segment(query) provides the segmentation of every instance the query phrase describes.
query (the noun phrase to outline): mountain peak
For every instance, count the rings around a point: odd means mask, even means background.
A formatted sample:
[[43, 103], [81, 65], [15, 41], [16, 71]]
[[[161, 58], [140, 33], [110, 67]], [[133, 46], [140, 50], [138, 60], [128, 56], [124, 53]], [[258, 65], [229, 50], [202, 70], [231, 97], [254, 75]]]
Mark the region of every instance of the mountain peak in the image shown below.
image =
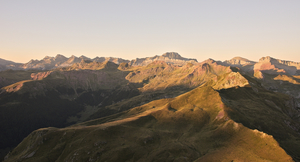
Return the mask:
[[91, 59], [83, 55], [82, 55], [78, 58], [86, 60], [90, 60]]
[[239, 66], [252, 65], [256, 63], [257, 62], [252, 61], [242, 57], [236, 56], [238, 57], [235, 57], [229, 60], [226, 60], [224, 61], [225, 65], [234, 66]]
[[74, 55], [73, 55], [69, 58], [78, 58]]
[[44, 59], [50, 59], [52, 57], [48, 56], [45, 56]]
[[55, 57], [55, 59], [60, 58], [66, 58], [66, 57], [60, 54], [57, 54]]
[[238, 56], [233, 58], [230, 60], [234, 60], [247, 61], [251, 61], [247, 59], [239, 56]]
[[277, 60], [269, 56], [265, 56], [267, 57], [263, 57], [259, 59], [259, 62], [269, 62], [273, 60]]
[[182, 66], [186, 64], [187, 63], [197, 63], [197, 60], [195, 59], [185, 58], [178, 54], [179, 53], [173, 52], [167, 52], [160, 56], [157, 56], [157, 55], [153, 57], [139, 58], [132, 60], [129, 64], [133, 66], [142, 66], [150, 64], [151, 62], [158, 61], [163, 61], [170, 64]]
[[182, 56], [175, 52], [167, 52], [165, 53], [161, 56], [167, 57], [173, 59], [181, 59], [182, 57]]

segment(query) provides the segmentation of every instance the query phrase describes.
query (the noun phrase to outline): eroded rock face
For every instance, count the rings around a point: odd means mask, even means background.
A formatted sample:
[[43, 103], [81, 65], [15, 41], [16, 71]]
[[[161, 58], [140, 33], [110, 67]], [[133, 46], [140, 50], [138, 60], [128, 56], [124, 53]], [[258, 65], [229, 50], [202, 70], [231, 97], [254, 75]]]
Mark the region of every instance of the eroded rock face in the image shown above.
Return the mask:
[[41, 80], [45, 78], [51, 74], [52, 72], [53, 71], [48, 71], [46, 72], [32, 73], [31, 76], [32, 80]]

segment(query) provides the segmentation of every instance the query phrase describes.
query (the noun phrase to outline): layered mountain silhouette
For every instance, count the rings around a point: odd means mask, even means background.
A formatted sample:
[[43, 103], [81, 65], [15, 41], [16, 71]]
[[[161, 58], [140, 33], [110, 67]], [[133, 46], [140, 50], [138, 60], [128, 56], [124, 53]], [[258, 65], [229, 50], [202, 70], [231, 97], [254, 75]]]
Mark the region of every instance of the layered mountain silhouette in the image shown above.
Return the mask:
[[164, 55], [131, 60], [125, 60], [117, 58], [98, 58], [92, 59], [82, 56], [78, 58], [74, 56], [67, 58], [61, 55], [54, 57], [46, 57], [42, 60], [28, 63], [21, 66], [30, 70], [5, 70], [0, 73], [0, 116], [1, 156], [5, 157], [5, 161], [300, 161], [300, 122], [299, 63], [264, 57], [257, 62], [238, 57], [223, 62], [210, 59], [198, 63], [196, 59], [187, 59], [174, 52], [168, 52]]
[[1, 59], [0, 62], [0, 71], [9, 69], [16, 70], [49, 70], [57, 68], [66, 67], [71, 66], [76, 63], [81, 63], [79, 62], [83, 61], [104, 62], [107, 61], [113, 62], [117, 64], [124, 63], [129, 63], [129, 65], [136, 66], [140, 65], [142, 66], [147, 65], [153, 62], [154, 61], [162, 61], [176, 65], [183, 65], [187, 62], [195, 63], [198, 61], [195, 59], [189, 59], [181, 57], [178, 53], [174, 52], [168, 52], [160, 56], [149, 57], [143, 58], [139, 58], [129, 61], [131, 60], [126, 60], [121, 58], [109, 57], [97, 57], [92, 59], [82, 55], [83, 56], [77, 57], [73, 55], [69, 58], [66, 57], [60, 54], [56, 55], [55, 57], [51, 57], [47, 56], [44, 59], [40, 60], [31, 60], [27, 63], [23, 64], [15, 63], [14, 62]]
[[157, 56], [157, 55], [153, 57], [139, 58], [133, 60], [129, 62], [129, 65], [135, 66], [139, 65], [144, 66], [155, 61], [163, 61], [167, 63], [171, 63], [172, 64], [181, 66], [187, 63], [187, 62], [192, 63], [197, 63], [197, 60], [195, 59], [190, 59], [181, 57], [178, 53], [174, 52], [168, 52], [160, 56]]

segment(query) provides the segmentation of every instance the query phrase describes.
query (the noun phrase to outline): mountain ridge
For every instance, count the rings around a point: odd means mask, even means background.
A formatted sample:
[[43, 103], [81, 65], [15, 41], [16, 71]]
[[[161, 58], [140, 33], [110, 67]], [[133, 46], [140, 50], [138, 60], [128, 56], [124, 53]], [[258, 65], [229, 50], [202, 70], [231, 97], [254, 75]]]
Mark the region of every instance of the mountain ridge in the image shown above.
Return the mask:
[[101, 62], [110, 61], [119, 64], [124, 62], [127, 63], [132, 66], [143, 66], [148, 64], [154, 61], [164, 61], [168, 63], [179, 65], [183, 65], [188, 62], [195, 63], [198, 61], [196, 59], [192, 59], [184, 58], [177, 53], [175, 52], [168, 52], [166, 53], [165, 53], [160, 56], [157, 55], [153, 57], [140, 58], [134, 59], [130, 61], [125, 59], [112, 57], [96, 57], [92, 59], [82, 55], [83, 56], [77, 57], [73, 55], [72, 56], [68, 58], [60, 54], [58, 54], [54, 57], [46, 56], [41, 60], [33, 60], [33, 59], [26, 63], [22, 64], [17, 64], [9, 61], [5, 61], [5, 62], [0, 60], [1, 69], [3, 70], [7, 69], [20, 70], [24, 69], [25, 70], [30, 69], [45, 70], [49, 70], [57, 68], [72, 66], [73, 64], [81, 62], [83, 60], [88, 60], [96, 62]]
[[[181, 55], [174, 53], [167, 53], [162, 56], [156, 56], [145, 59], [143, 65], [133, 65], [129, 62], [115, 63], [105, 59], [101, 62], [91, 60], [84, 56], [67, 58], [60, 55], [54, 57], [45, 57], [42, 61], [50, 63], [56, 60], [69, 60], [70, 66], [61, 67], [50, 70], [6, 70], [0, 72], [0, 82], [3, 86], [0, 91], [0, 125], [1, 131], [0, 136], [2, 140], [0, 152], [8, 147], [14, 147], [21, 142], [7, 157], [7, 161], [40, 159], [38, 161], [45, 158], [65, 160], [70, 159], [85, 160], [101, 158], [103, 160], [128, 160], [136, 153], [134, 160], [148, 158], [155, 160], [182, 160], [187, 159], [201, 161], [216, 161], [218, 157], [229, 160], [250, 160], [273, 159], [272, 154], [277, 154], [286, 161], [291, 161], [291, 157], [296, 161], [300, 161], [300, 157], [295, 150], [299, 150], [300, 128], [300, 96], [299, 92], [300, 76], [295, 73], [291, 74], [289, 68], [296, 64], [270, 59], [263, 59], [258, 62], [253, 62], [240, 57], [236, 57], [227, 62], [216, 61], [212, 59], [208, 59], [201, 62], [179, 62], [169, 63], [170, 59], [181, 59]], [[68, 149], [60, 146], [78, 145], [72, 142], [82, 138], [84, 134], [91, 134], [105, 128], [116, 131], [116, 135], [106, 139], [108, 134], [102, 131], [98, 132], [100, 136], [104, 135], [102, 141], [94, 141], [94, 137], [90, 135], [83, 137], [92, 141], [91, 146], [96, 145], [98, 154], [89, 149], [90, 156], [80, 151], [79, 156], [74, 156], [73, 146]], [[226, 149], [239, 152], [228, 142], [231, 141], [237, 145], [240, 150], [244, 150], [245, 156], [241, 152], [237, 154], [230, 154]], [[85, 132], [68, 137], [63, 143], [57, 142], [64, 138], [64, 131], [71, 135], [73, 131]], [[53, 153], [45, 154], [39, 149], [52, 147]], [[151, 150], [158, 147], [159, 152], [140, 152], [144, 147]], [[117, 145], [123, 140], [124, 131], [128, 138], [124, 145]], [[66, 154], [58, 156], [55, 147], [59, 150], [65, 150]], [[259, 145], [265, 150], [257, 151], [250, 149]], [[244, 141], [256, 139], [245, 144], [239, 143], [235, 138]], [[23, 148], [28, 142], [32, 144], [30, 148]], [[57, 141], [47, 142], [43, 139], [52, 139]], [[185, 134], [180, 134], [177, 130], [184, 130]], [[55, 126], [60, 128], [38, 128]], [[116, 159], [112, 158], [111, 154], [116, 154]], [[86, 150], [90, 148], [81, 144]], [[168, 56], [167, 60], [159, 59]], [[251, 150], [255, 155], [248, 153]], [[135, 132], [131, 136], [129, 132]], [[205, 145], [207, 149], [200, 146]], [[120, 127], [121, 132], [117, 131]], [[268, 142], [264, 143], [265, 138]]]

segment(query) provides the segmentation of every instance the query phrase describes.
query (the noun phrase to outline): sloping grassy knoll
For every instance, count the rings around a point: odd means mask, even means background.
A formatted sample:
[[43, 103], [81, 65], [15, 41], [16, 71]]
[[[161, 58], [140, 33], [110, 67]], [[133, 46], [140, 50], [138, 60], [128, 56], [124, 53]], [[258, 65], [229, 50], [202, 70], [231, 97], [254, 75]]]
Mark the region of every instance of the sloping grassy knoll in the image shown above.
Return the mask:
[[26, 71], [22, 70], [6, 70], [4, 71], [0, 71], [0, 88], [7, 86], [11, 84], [17, 83], [17, 82], [25, 80], [31, 80], [31, 74], [34, 73], [39, 72], [41, 71], [34, 70], [30, 70]]
[[40, 70], [4, 70], [6, 71], [1, 71], [0, 74], [1, 77], [6, 78], [12, 80], [19, 81], [23, 80], [27, 80], [31, 79], [31, 74], [34, 73], [42, 71]]

